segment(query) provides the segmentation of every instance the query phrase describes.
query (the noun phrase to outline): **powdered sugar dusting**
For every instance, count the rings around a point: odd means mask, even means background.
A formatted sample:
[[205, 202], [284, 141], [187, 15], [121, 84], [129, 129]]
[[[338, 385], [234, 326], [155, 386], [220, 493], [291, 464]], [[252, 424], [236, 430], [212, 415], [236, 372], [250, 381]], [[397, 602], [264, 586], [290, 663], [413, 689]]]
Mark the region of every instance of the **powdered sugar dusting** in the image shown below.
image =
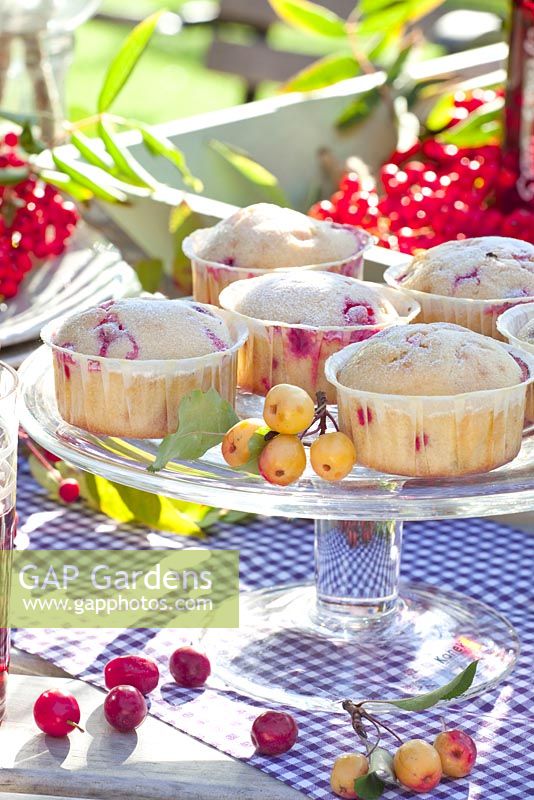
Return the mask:
[[260, 203], [241, 209], [206, 232], [203, 243], [198, 255], [207, 260], [241, 268], [272, 269], [322, 264], [347, 259], [359, 249], [358, 241], [350, 227], [337, 225], [313, 219], [297, 211], [266, 203]]
[[[501, 388], [518, 384], [523, 380], [521, 367], [500, 343], [456, 325], [442, 323], [390, 327], [365, 342], [340, 372], [339, 379], [343, 385], [362, 390], [386, 394], [438, 396]], [[420, 441], [420, 448], [425, 442]]]
[[534, 321], [530, 321], [519, 331], [518, 336], [519, 339], [531, 344], [534, 344]]
[[477, 299], [497, 299], [511, 297], [534, 297], [534, 246], [527, 242], [505, 237], [482, 237], [474, 239], [447, 242], [431, 249], [414, 258], [410, 268], [402, 276], [403, 287], [446, 296]]
[[380, 324], [397, 319], [399, 315], [393, 305], [379, 290], [364, 282], [333, 273], [314, 271], [295, 271], [290, 273], [263, 275], [234, 285], [239, 287], [237, 300], [233, 310], [253, 318], [271, 321], [314, 326], [351, 326]]
[[199, 304], [193, 305], [183, 301], [147, 298], [132, 298], [109, 303], [82, 312], [65, 321], [58, 331], [55, 338], [58, 343], [67, 341], [71, 350], [88, 355], [135, 360], [140, 359], [161, 359], [197, 357], [225, 349], [231, 345], [230, 331], [224, 321]]

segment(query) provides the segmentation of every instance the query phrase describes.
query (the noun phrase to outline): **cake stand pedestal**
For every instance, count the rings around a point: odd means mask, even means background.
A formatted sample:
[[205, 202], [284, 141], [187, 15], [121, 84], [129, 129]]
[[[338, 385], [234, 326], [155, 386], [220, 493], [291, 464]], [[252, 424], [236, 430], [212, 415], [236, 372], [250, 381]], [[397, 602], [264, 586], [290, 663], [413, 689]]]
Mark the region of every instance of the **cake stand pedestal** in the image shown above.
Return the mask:
[[[340, 709], [339, 699], [380, 697], [397, 696], [430, 691], [448, 682], [476, 658], [479, 662], [475, 680], [465, 697], [475, 697], [501, 681], [512, 668], [520, 650], [517, 635], [509, 622], [482, 602], [435, 587], [399, 581], [403, 520], [494, 515], [531, 510], [534, 506], [534, 430], [525, 431], [521, 452], [514, 462], [490, 473], [454, 479], [427, 480], [392, 476], [357, 468], [341, 483], [328, 484], [309, 472], [289, 488], [271, 486], [258, 477], [230, 470], [216, 447], [196, 462], [174, 462], [155, 475], [145, 469], [153, 460], [159, 442], [122, 440], [96, 436], [64, 424], [55, 404], [50, 354], [41, 347], [21, 367], [22, 395], [21, 421], [30, 436], [46, 448], [83, 469], [133, 487], [178, 498], [255, 513], [315, 519], [315, 583], [284, 586], [241, 594], [239, 629], [204, 631], [203, 642], [215, 664], [215, 673], [232, 688], [251, 697], [310, 710]], [[291, 559], [291, 540], [287, 544], [287, 559]]]

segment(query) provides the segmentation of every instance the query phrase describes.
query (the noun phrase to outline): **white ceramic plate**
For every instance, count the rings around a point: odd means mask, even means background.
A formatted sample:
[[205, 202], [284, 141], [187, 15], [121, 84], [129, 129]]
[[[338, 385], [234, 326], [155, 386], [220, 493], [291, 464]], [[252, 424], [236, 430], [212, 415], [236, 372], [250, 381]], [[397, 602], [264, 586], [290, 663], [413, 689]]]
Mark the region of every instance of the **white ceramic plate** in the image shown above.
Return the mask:
[[41, 328], [50, 320], [77, 311], [108, 299], [139, 293], [140, 287], [134, 270], [123, 261], [118, 250], [84, 223], [80, 222], [66, 252], [61, 256], [53, 259], [34, 269], [27, 275], [17, 296], [5, 304], [0, 304], [0, 348], [7, 348], [37, 339]]

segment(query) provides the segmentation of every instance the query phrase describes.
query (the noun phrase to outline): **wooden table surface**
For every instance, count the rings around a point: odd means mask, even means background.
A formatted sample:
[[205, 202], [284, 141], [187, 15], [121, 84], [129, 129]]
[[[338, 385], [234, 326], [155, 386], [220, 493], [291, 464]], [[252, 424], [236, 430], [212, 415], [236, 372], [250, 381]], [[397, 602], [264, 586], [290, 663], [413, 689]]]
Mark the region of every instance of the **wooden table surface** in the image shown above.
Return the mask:
[[[0, 728], [0, 800], [64, 800], [68, 798], [112, 800], [218, 800], [302, 800], [303, 795], [252, 767], [228, 756], [149, 716], [137, 733], [122, 734], [112, 730], [103, 717], [102, 704], [105, 692], [71, 677], [43, 659], [14, 651], [13, 670], [8, 682], [8, 716]], [[55, 739], [44, 735], [35, 726], [32, 713], [33, 702], [41, 692], [54, 686], [73, 691], [84, 711], [85, 733], [74, 732], [66, 739]]]

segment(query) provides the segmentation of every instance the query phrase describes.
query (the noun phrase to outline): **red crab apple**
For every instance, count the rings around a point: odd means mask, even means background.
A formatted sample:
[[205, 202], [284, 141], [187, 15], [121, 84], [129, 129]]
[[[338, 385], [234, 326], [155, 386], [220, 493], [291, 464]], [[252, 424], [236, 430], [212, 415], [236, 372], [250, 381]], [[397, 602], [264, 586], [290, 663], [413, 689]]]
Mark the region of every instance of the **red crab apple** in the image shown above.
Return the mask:
[[262, 755], [274, 756], [283, 754], [292, 748], [298, 737], [298, 726], [293, 717], [288, 713], [275, 711], [266, 711], [256, 718], [252, 726], [251, 737], [258, 753]]
[[458, 778], [467, 776], [472, 770], [475, 764], [477, 756], [477, 751], [476, 744], [470, 736], [461, 730], [455, 729], [441, 732], [436, 738], [434, 742], [434, 746], [440, 756], [443, 774], [449, 777]]

